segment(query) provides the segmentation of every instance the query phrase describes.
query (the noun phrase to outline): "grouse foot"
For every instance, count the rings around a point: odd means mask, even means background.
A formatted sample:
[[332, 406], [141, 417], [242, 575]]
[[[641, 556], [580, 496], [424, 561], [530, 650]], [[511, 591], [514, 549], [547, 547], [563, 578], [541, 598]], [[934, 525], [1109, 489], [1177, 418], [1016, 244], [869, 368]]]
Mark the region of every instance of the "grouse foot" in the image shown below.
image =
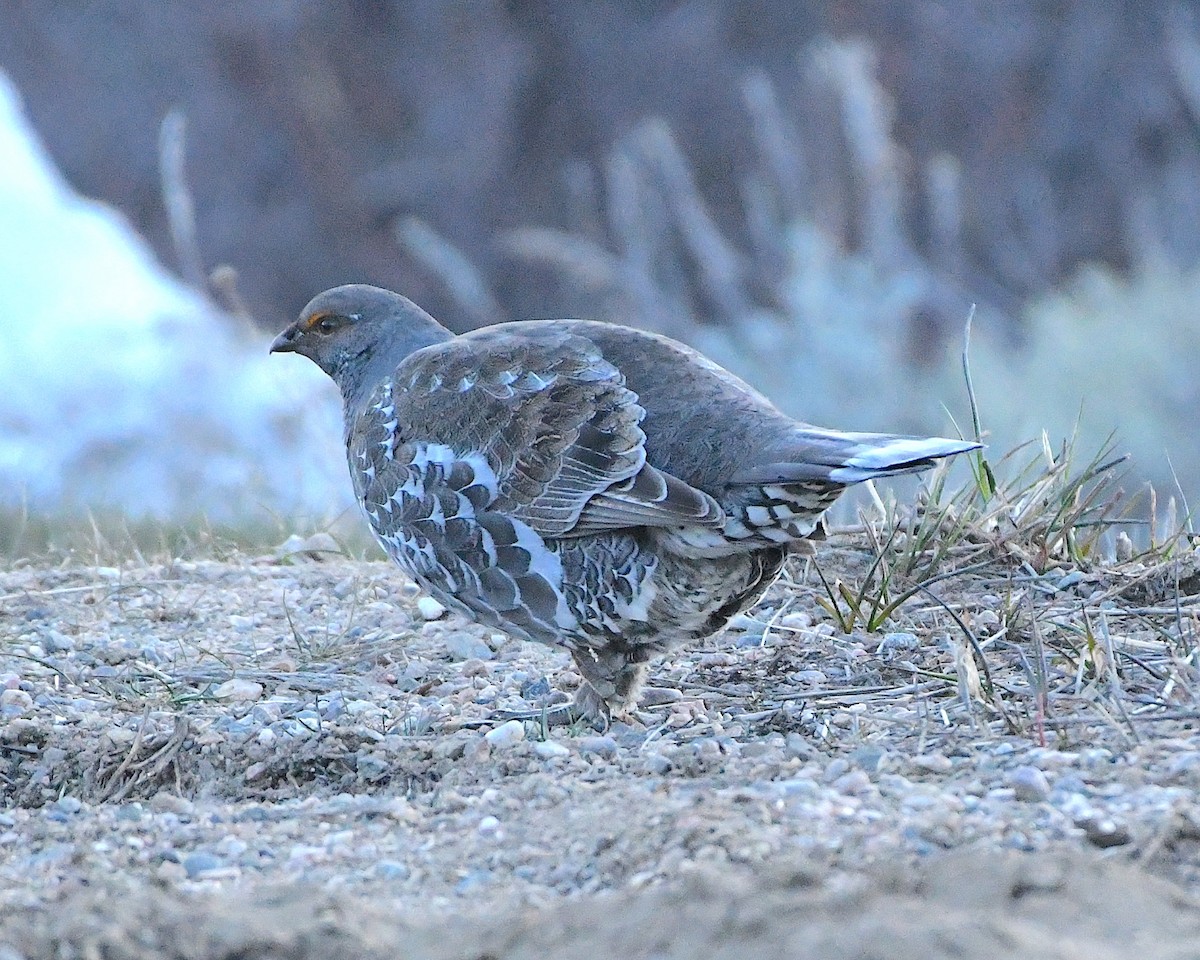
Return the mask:
[[607, 729], [612, 719], [606, 703], [587, 682], [581, 685], [572, 701], [526, 710], [499, 710], [492, 715], [496, 719], [506, 721], [515, 719], [543, 723], [546, 727], [569, 726], [579, 723], [584, 723], [601, 732]]
[[[634, 725], [653, 725], [652, 715], [631, 708], [619, 713], [610, 711], [608, 706], [592, 686], [586, 682], [579, 688], [573, 701], [546, 705], [540, 708], [525, 710], [500, 710], [492, 714], [493, 719], [503, 721], [514, 719], [542, 723], [547, 727], [568, 726], [580, 723], [586, 723], [599, 732], [604, 732], [614, 720]], [[647, 686], [641, 689], [638, 706], [642, 708], [662, 707], [679, 702], [684, 699], [683, 694], [675, 688]]]

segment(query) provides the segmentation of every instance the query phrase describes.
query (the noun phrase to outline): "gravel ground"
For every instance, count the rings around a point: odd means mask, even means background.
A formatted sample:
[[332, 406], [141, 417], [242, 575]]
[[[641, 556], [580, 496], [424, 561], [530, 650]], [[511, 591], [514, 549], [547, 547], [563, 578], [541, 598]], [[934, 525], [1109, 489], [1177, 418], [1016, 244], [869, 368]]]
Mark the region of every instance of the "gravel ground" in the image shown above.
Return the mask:
[[[322, 536], [263, 556], [156, 563], [15, 563], [0, 571], [0, 957], [582, 956], [606, 948], [633, 956], [776, 956], [784, 943], [820, 956], [994, 956], [998, 943], [1019, 956], [1197, 956], [1200, 928], [1200, 721], [1194, 701], [1200, 582], [1194, 553], [1167, 565], [1026, 573], [965, 566], [936, 599], [914, 597], [878, 633], [842, 632], [819, 604], [821, 581], [802, 560], [764, 602], [723, 634], [659, 664], [639, 723], [598, 730], [503, 718], [558, 702], [580, 681], [560, 652], [511, 641], [447, 615], [386, 563], [348, 560]], [[821, 550], [823, 576], [853, 583], [871, 557], [862, 538], [838, 536]]]

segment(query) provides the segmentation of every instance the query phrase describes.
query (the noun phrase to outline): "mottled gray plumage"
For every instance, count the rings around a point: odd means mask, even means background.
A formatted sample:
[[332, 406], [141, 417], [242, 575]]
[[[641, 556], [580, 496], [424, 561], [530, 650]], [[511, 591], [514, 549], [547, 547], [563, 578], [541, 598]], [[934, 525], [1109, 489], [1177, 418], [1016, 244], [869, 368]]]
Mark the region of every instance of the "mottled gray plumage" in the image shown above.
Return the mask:
[[348, 459], [355, 490], [380, 543], [405, 571], [440, 601], [478, 621], [522, 638], [569, 648], [585, 681], [576, 705], [582, 713], [609, 714], [633, 707], [647, 660], [685, 641], [709, 635], [758, 599], [778, 575], [789, 551], [814, 531], [823, 513], [847, 485], [873, 477], [916, 471], [977, 446], [965, 441], [826, 431], [790, 419], [744, 382], [682, 344], [654, 334], [595, 321], [561, 320], [503, 323], [456, 337], [407, 299], [380, 288], [351, 284], [319, 294], [271, 347], [308, 356], [332, 377], [343, 392]]

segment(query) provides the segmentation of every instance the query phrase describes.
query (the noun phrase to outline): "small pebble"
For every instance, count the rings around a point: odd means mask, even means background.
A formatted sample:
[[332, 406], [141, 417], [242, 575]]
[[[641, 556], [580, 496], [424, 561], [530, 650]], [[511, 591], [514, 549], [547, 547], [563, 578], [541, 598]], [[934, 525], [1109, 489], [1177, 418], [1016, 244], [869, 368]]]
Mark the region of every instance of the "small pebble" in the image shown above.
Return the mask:
[[838, 792], [848, 796], [859, 796], [871, 791], [872, 785], [869, 775], [861, 769], [855, 769], [834, 780], [832, 785]]
[[374, 754], [366, 754], [357, 756], [356, 763], [356, 771], [366, 782], [375, 783], [384, 779], [391, 771], [391, 764], [385, 759]]
[[447, 608], [437, 600], [432, 597], [426, 596], [420, 596], [416, 602], [417, 610], [422, 619], [426, 621], [434, 621], [440, 619], [446, 614]]
[[862, 770], [871, 773], [878, 770], [884, 758], [885, 751], [882, 747], [871, 745], [858, 748], [851, 756], [851, 760]]
[[[306, 539], [297, 534], [292, 534], [283, 542], [274, 548], [273, 555], [275, 560], [281, 562], [294, 562], [306, 560], [319, 559], [309, 552], [310, 544], [320, 546], [315, 537]], [[334, 549], [338, 549], [336, 543], [329, 536], [329, 541], [333, 543]]]
[[83, 807], [82, 801], [78, 798], [68, 794], [57, 799], [54, 804], [55, 808], [64, 813], [71, 814], [77, 814]]
[[526, 735], [524, 721], [512, 719], [489, 731], [484, 736], [484, 740], [493, 749], [503, 749], [525, 740]]
[[1013, 790], [1015, 799], [1026, 802], [1041, 802], [1047, 800], [1050, 795], [1050, 785], [1044, 773], [1036, 767], [1026, 766], [1020, 766], [1013, 770], [1009, 776], [1009, 784]]
[[551, 759], [569, 756], [571, 750], [562, 744], [555, 741], [543, 741], [535, 744], [533, 749], [536, 755], [544, 759]]
[[75, 648], [75, 641], [69, 637], [56, 630], [49, 630], [42, 636], [42, 644], [48, 651], [58, 653], [64, 653], [69, 652]]
[[213, 692], [213, 696], [218, 699], [236, 701], [254, 701], [260, 699], [264, 691], [262, 684], [244, 678], [236, 677], [221, 683]]
[[1185, 780], [1193, 777], [1200, 776], [1200, 752], [1189, 751], [1172, 756], [1168, 759], [1165, 770], [1167, 778], [1171, 780]]
[[[473, 659], [483, 661], [492, 660], [495, 655], [491, 648], [484, 642], [477, 637], [465, 632], [456, 632], [447, 636], [444, 641], [446, 649], [452, 659], [462, 661]], [[436, 620], [439, 615], [425, 618], [427, 620]]]
[[407, 865], [397, 862], [388, 860], [384, 860], [376, 864], [375, 870], [377, 875], [381, 878], [387, 880], [403, 880], [408, 878], [411, 872]]
[[0, 711], [4, 716], [11, 717], [22, 715], [31, 711], [33, 707], [33, 699], [30, 694], [19, 689], [5, 689], [0, 694]]
[[761, 635], [764, 625], [762, 621], [746, 613], [738, 613], [728, 621], [728, 629], [732, 631], [756, 631]]
[[919, 770], [932, 773], [949, 773], [953, 767], [952, 761], [944, 755], [939, 753], [915, 755], [911, 761], [912, 765]]
[[616, 740], [608, 736], [587, 736], [579, 739], [577, 746], [581, 754], [592, 754], [606, 758], [612, 758], [617, 755], [618, 747]]
[[221, 859], [212, 854], [204, 852], [195, 852], [184, 856], [182, 863], [185, 872], [189, 879], [197, 879], [210, 872], [222, 869], [225, 864]]
[[974, 624], [977, 629], [988, 628], [993, 629], [999, 626], [1000, 622], [1000, 617], [993, 609], [984, 609], [977, 612], [974, 616]]
[[523, 682], [520, 688], [520, 694], [523, 699], [528, 700], [536, 700], [548, 696], [551, 691], [551, 687], [546, 677], [537, 677]]
[[667, 773], [673, 766], [672, 761], [661, 753], [652, 753], [645, 756], [643, 762], [646, 769], [649, 773], [660, 775]]
[[900, 650], [911, 650], [917, 648], [920, 642], [915, 634], [907, 632], [895, 632], [885, 634], [877, 649], [878, 653], [894, 652]]
[[245, 841], [238, 837], [231, 835], [226, 835], [217, 842], [216, 849], [221, 856], [229, 858], [236, 858], [240, 856], [247, 850], [249, 845]]
[[144, 814], [144, 808], [142, 804], [138, 802], [126, 802], [117, 807], [116, 812], [116, 818], [120, 821], [132, 822], [140, 820]]
[[653, 707], [680, 702], [683, 698], [683, 692], [677, 689], [668, 687], [648, 687], [643, 690], [639, 705], [643, 707]]
[[472, 895], [480, 888], [488, 885], [493, 879], [492, 871], [485, 870], [472, 870], [467, 875], [457, 882], [454, 888], [456, 894], [463, 896]]
[[1104, 849], [1130, 843], [1132, 838], [1127, 826], [1112, 818], [1100, 816], [1086, 820], [1078, 825], [1082, 827], [1089, 842], [1095, 846]]

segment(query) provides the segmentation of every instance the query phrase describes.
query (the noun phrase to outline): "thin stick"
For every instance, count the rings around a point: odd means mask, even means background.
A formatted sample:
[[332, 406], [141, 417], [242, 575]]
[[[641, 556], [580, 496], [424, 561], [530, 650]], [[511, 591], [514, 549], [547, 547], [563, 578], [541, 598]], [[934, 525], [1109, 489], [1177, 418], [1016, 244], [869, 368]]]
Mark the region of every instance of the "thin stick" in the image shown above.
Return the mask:
[[187, 283], [199, 291], [206, 290], [205, 273], [197, 239], [194, 201], [187, 186], [184, 166], [186, 121], [184, 113], [179, 108], [172, 108], [164, 117], [160, 127], [159, 144], [159, 163], [162, 193], [173, 243], [181, 272]]

